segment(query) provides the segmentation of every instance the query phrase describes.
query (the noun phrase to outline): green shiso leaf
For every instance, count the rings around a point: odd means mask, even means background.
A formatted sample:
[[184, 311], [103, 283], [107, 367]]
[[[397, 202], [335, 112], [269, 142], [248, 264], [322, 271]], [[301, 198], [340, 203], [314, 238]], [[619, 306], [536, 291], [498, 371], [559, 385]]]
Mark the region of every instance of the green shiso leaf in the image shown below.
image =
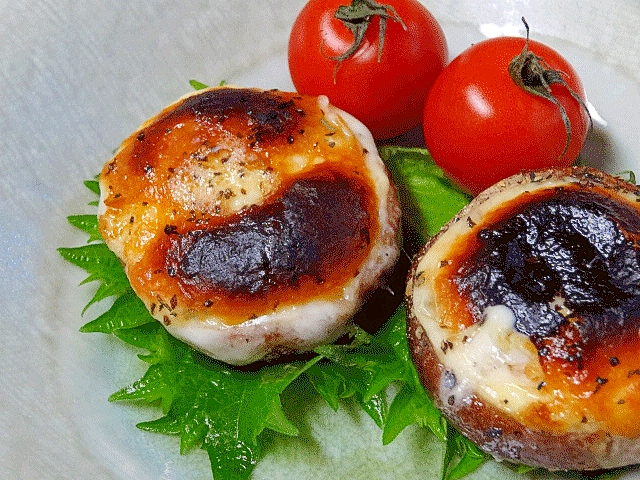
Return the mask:
[[[209, 86], [197, 80], [193, 79], [189, 81], [190, 85], [196, 90], [200, 90], [204, 89], [209, 88]], [[228, 83], [224, 80], [223, 80], [219, 82], [218, 86], [224, 86]]]
[[96, 332], [105, 333], [115, 333], [121, 329], [127, 329], [156, 321], [149, 313], [144, 304], [130, 288], [115, 300], [111, 308], [94, 320], [89, 322], [79, 329], [84, 333]]
[[102, 239], [98, 229], [98, 224], [97, 215], [73, 215], [68, 217], [68, 222], [73, 226], [81, 230], [89, 235], [88, 243], [98, 241]]
[[442, 171], [435, 163], [426, 149], [386, 146], [380, 148], [380, 155], [390, 171], [397, 187], [402, 205], [403, 217], [406, 221], [404, 228], [417, 237], [416, 241], [423, 244], [445, 224], [464, 206], [470, 201], [470, 196], [460, 190], [447, 179]]
[[84, 181], [84, 185], [91, 191], [97, 195], [101, 194], [100, 193], [100, 187], [97, 178], [96, 179]]
[[135, 347], [147, 350], [149, 354], [139, 354], [138, 357], [142, 360], [151, 364], [155, 364], [163, 362], [170, 363], [176, 354], [176, 347], [183, 348], [185, 347], [181, 344], [174, 345], [170, 340], [170, 336], [162, 325], [149, 316], [150, 321], [139, 326], [125, 329], [115, 330], [112, 333], [121, 340]]
[[474, 471], [483, 463], [487, 460], [486, 454], [475, 445], [453, 428], [449, 426], [446, 442], [442, 473], [442, 480], [458, 480]]
[[428, 428], [442, 441], [446, 440], [447, 425], [439, 410], [434, 405], [430, 398], [426, 394], [410, 357], [406, 334], [406, 312], [404, 306], [400, 306], [390, 320], [384, 333], [387, 340], [393, 347], [396, 355], [403, 370], [403, 376], [404, 384], [391, 403], [386, 425], [383, 430], [383, 444], [388, 444], [395, 439], [402, 430], [410, 425], [417, 424]]
[[119, 260], [114, 253], [110, 251], [105, 243], [95, 243], [84, 246], [68, 248], [59, 248], [58, 251], [64, 259], [88, 272], [89, 276], [81, 283], [84, 284], [96, 281], [100, 283], [96, 292], [84, 309], [83, 313], [93, 304], [109, 297], [122, 295], [130, 289], [129, 283], [125, 273]]
[[200, 90], [208, 88], [208, 85], [207, 85], [197, 80], [193, 79], [189, 81], [189, 84], [196, 90]]

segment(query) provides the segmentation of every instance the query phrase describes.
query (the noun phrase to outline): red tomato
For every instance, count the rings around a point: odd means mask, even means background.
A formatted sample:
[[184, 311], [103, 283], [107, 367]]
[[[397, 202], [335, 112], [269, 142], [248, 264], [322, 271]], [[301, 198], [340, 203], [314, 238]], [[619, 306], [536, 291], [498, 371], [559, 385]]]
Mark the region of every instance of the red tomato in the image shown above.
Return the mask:
[[[332, 103], [355, 116], [369, 128], [376, 139], [385, 139], [399, 135], [420, 124], [426, 93], [446, 63], [448, 52], [443, 31], [432, 15], [417, 0], [389, 0], [403, 23], [391, 18], [387, 19], [380, 59], [378, 60], [381, 18], [373, 16], [361, 44], [353, 55], [338, 64], [335, 58], [346, 52], [354, 43], [354, 34], [344, 23], [334, 17], [336, 10], [350, 0], [311, 0], [304, 7], [294, 23], [289, 41], [288, 58], [290, 73], [297, 92], [312, 95], [326, 94]], [[365, 0], [354, 0], [354, 3], [372, 3]]]
[[[576, 159], [585, 141], [590, 121], [585, 105], [586, 101], [584, 89], [575, 70], [558, 52], [543, 44], [529, 40], [528, 49], [547, 63], [546, 67], [560, 72], [567, 85], [551, 84], [551, 93], [564, 108], [570, 125], [570, 139], [559, 107], [549, 100], [528, 92], [517, 85], [509, 74], [508, 67], [511, 60], [522, 52], [526, 42], [525, 38], [502, 37], [486, 40], [474, 45], [455, 58], [445, 69], [429, 91], [424, 110], [423, 127], [425, 142], [436, 163], [458, 184], [472, 193], [476, 194], [498, 181], [524, 169], [536, 169], [571, 165]], [[573, 98], [569, 88], [583, 101]]]

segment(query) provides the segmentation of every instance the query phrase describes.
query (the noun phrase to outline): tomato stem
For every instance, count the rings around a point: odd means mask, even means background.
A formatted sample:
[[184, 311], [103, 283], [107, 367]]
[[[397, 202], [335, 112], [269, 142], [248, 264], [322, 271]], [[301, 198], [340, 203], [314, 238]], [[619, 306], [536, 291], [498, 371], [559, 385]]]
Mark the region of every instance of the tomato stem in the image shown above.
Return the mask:
[[354, 35], [354, 40], [350, 47], [343, 53], [329, 58], [337, 62], [334, 72], [334, 84], [336, 81], [336, 76], [338, 68], [343, 61], [353, 56], [361, 46], [372, 19], [377, 15], [379, 18], [379, 36], [377, 60], [380, 62], [385, 38], [387, 18], [401, 24], [405, 31], [407, 28], [402, 19], [398, 14], [392, 5], [381, 4], [373, 0], [352, 0], [349, 5], [341, 5], [334, 14], [334, 17], [342, 22]]
[[524, 17], [521, 17], [526, 29], [526, 41], [521, 53], [512, 59], [508, 67], [509, 74], [517, 85], [528, 92], [551, 101], [560, 111], [567, 135], [565, 145], [560, 157], [564, 156], [568, 149], [571, 139], [571, 124], [564, 107], [553, 94], [551, 90], [551, 85], [556, 84], [562, 85], [587, 113], [590, 129], [592, 125], [592, 120], [586, 104], [582, 99], [564, 80], [565, 73], [551, 68], [543, 59], [529, 50], [529, 27]]

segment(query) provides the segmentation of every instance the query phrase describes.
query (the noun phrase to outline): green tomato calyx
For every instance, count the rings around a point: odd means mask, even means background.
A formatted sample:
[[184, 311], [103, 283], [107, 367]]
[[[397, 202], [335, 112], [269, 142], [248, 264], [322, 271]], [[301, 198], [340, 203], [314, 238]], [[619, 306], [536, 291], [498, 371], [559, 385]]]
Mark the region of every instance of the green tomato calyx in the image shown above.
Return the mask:
[[572, 133], [570, 120], [564, 107], [553, 94], [550, 86], [556, 84], [562, 85], [587, 113], [589, 120], [589, 127], [591, 128], [592, 120], [587, 106], [583, 100], [564, 80], [565, 73], [551, 68], [543, 59], [529, 50], [529, 27], [524, 17], [521, 17], [526, 29], [526, 41], [521, 53], [512, 59], [508, 67], [509, 74], [514, 82], [525, 91], [548, 100], [558, 107], [567, 133], [565, 145], [560, 157], [564, 156], [569, 147]]
[[337, 71], [341, 63], [354, 55], [361, 46], [372, 19], [376, 16], [379, 17], [379, 35], [377, 59], [380, 63], [384, 44], [387, 20], [390, 19], [401, 24], [404, 30], [408, 29], [392, 5], [381, 4], [373, 0], [352, 0], [349, 5], [341, 5], [334, 14], [334, 17], [343, 23], [354, 34], [354, 40], [350, 47], [343, 53], [329, 58], [337, 62], [334, 72], [334, 84], [336, 80]]

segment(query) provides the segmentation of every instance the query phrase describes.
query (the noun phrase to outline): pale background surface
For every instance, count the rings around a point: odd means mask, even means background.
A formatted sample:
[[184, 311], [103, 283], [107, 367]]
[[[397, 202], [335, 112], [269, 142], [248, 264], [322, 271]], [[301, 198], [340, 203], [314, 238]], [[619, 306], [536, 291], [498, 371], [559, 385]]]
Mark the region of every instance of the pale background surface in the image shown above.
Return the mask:
[[[146, 479], [209, 478], [208, 460], [202, 451], [180, 458], [176, 439], [139, 432], [133, 424], [158, 416], [155, 411], [105, 401], [110, 393], [137, 378], [142, 362], [130, 365], [131, 352], [103, 335], [79, 335], [80, 311], [91, 289], [75, 289], [84, 273], [62, 263], [54, 248], [78, 245], [85, 239], [67, 227], [65, 216], [90, 211], [82, 181], [93, 177], [118, 143], [141, 122], [189, 90], [189, 78], [212, 84], [223, 80], [245, 86], [292, 89], [286, 68], [286, 44], [290, 26], [304, 1], [121, 1], [84, 2], [67, 0], [0, 0], [0, 321], [3, 328], [0, 347], [0, 479]], [[640, 1], [632, 0], [529, 1], [427, 0], [423, 1], [444, 27], [452, 56], [489, 33], [524, 33], [519, 20], [523, 14], [532, 28], [532, 37], [551, 44], [569, 58], [582, 76], [591, 101], [606, 123], [598, 122], [584, 157], [612, 172], [640, 166]], [[441, 449], [423, 431], [409, 430], [389, 447], [381, 448], [379, 431], [366, 419], [345, 409], [336, 415], [319, 403], [295, 418], [304, 436], [288, 443], [276, 436], [266, 458], [256, 469], [255, 478], [437, 478]], [[508, 478], [509, 470], [492, 463], [479, 471], [474, 478]]]

